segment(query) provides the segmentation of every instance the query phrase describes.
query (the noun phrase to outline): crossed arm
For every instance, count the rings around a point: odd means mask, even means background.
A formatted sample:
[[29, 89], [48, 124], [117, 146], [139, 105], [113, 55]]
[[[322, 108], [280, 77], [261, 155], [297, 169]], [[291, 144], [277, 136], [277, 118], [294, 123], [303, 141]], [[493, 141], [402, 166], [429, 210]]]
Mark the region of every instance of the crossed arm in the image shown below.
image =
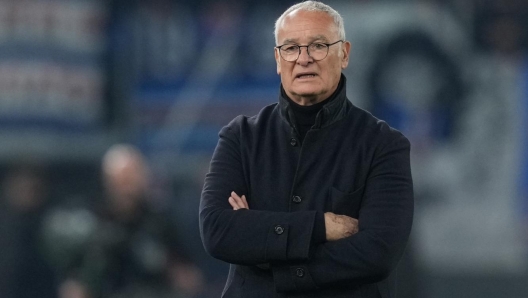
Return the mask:
[[[325, 222], [326, 240], [329, 241], [334, 241], [348, 237], [353, 235], [358, 232], [358, 220], [354, 218], [344, 215], [338, 215], [331, 212], [326, 212], [324, 215]], [[232, 191], [228, 201], [233, 208], [233, 210], [246, 209], [250, 209], [246, 199], [245, 195], [239, 196], [236, 192]]]
[[[403, 137], [393, 138], [377, 149], [376, 157], [372, 162], [364, 188], [359, 216], [361, 220], [328, 212], [324, 216], [326, 243], [311, 243], [317, 214], [315, 210], [285, 212], [250, 209], [244, 194], [248, 192], [244, 178], [241, 174], [243, 168], [238, 137], [227, 129], [221, 132], [221, 137], [212, 159], [210, 171], [206, 177], [200, 205], [200, 231], [207, 252], [216, 258], [237, 265], [254, 265], [270, 263], [277, 292], [302, 291], [339, 285], [360, 285], [385, 280], [403, 253], [412, 223], [413, 204], [409, 157], [409, 142]], [[295, 272], [298, 268], [304, 271], [304, 278], [297, 278]], [[233, 191], [229, 198], [225, 196]]]

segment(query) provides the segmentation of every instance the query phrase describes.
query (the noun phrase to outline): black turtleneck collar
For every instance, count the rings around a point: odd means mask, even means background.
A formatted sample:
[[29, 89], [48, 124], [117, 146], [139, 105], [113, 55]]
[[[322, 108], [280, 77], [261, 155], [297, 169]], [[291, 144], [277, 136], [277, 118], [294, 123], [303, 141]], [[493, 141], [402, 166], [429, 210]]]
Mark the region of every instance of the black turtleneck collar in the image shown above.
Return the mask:
[[281, 93], [279, 100], [279, 104], [283, 117], [297, 130], [302, 141], [307, 131], [311, 128], [319, 128], [330, 124], [338, 120], [343, 116], [347, 109], [347, 105], [348, 101], [346, 97], [346, 77], [342, 74], [337, 88], [330, 97], [316, 104], [308, 106], [303, 106], [296, 103], [287, 96], [283, 87], [280, 87]]

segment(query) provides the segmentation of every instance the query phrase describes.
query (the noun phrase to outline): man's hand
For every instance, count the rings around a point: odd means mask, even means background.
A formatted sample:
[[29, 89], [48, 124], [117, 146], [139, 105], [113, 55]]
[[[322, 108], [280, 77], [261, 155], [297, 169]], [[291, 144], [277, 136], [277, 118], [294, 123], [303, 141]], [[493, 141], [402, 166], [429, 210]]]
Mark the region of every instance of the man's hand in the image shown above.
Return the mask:
[[233, 210], [245, 209], [249, 209], [249, 208], [245, 195], [239, 196], [233, 191], [232, 191], [231, 195], [228, 200], [230, 204], [233, 208]]
[[348, 216], [344, 215], [337, 215], [331, 212], [326, 212], [324, 215], [325, 220], [326, 232], [326, 237], [327, 241], [334, 241], [354, 235], [358, 232], [358, 220]]

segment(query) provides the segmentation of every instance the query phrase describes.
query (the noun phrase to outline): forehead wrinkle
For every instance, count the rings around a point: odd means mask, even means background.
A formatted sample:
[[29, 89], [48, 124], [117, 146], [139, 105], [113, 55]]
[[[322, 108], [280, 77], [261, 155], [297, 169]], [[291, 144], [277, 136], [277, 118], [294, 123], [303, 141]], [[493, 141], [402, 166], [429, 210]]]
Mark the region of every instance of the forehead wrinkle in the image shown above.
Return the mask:
[[[324, 35], [321, 34], [310, 37], [308, 37], [309, 42], [307, 43], [311, 43], [318, 40], [325, 42], [328, 42], [328, 40], [325, 35]], [[295, 43], [295, 44], [299, 44], [299, 38], [288, 38], [284, 40], [284, 44]]]

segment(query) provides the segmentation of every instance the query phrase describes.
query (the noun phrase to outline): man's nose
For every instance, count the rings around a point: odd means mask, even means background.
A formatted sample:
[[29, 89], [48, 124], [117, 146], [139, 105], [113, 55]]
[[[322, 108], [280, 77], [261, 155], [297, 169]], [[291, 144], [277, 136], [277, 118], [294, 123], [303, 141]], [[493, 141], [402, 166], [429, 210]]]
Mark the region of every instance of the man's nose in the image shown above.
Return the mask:
[[300, 50], [299, 56], [297, 60], [297, 63], [301, 65], [306, 65], [311, 62], [313, 62], [313, 58], [309, 55], [307, 47], [301, 47]]

